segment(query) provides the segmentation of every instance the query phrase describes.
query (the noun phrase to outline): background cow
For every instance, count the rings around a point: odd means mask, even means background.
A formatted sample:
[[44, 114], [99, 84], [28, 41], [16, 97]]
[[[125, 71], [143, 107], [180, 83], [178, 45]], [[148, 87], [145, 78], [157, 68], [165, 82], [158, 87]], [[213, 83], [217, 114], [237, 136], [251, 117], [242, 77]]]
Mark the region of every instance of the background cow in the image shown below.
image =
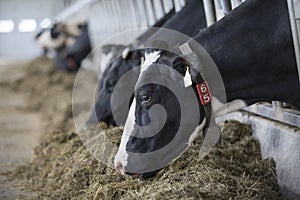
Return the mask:
[[58, 22], [54, 24], [51, 28], [43, 30], [37, 34], [35, 39], [37, 44], [41, 46], [44, 51], [44, 55], [50, 49], [55, 51], [56, 55], [55, 60], [57, 66], [62, 69], [69, 71], [77, 71], [80, 66], [82, 60], [90, 53], [91, 49], [89, 37], [88, 32], [88, 26], [86, 21], [81, 20], [76, 22], [68, 23]]

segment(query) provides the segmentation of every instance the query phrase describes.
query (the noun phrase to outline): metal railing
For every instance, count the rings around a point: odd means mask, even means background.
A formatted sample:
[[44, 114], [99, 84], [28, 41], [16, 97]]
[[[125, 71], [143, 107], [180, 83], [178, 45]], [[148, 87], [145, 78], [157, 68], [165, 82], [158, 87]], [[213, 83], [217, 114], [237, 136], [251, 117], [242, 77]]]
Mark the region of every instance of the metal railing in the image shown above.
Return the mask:
[[293, 38], [295, 52], [296, 60], [298, 68], [298, 73], [299, 83], [300, 81], [300, 50], [299, 41], [300, 33], [299, 35], [300, 23], [300, 0], [287, 0], [288, 4], [290, 18], [292, 34]]
[[185, 4], [185, 0], [111, 0], [65, 0], [61, 2], [60, 7], [67, 7], [56, 18], [57, 21], [67, 21], [76, 17], [89, 19], [91, 38], [93, 44], [95, 45], [111, 35], [128, 29], [152, 26], [157, 21], [175, 7], [176, 11], [180, 11]]
[[[227, 14], [233, 9], [237, 7], [242, 3], [247, 0], [203, 0], [206, 18], [208, 26], [213, 24]], [[299, 80], [300, 82], [300, 42], [299, 44], [300, 38], [300, 0], [287, 0], [290, 15], [291, 27], [293, 38], [295, 50], [295, 55], [298, 68], [298, 72]], [[258, 115], [268, 116], [273, 119], [277, 114], [280, 119], [285, 119], [285, 122], [289, 120], [291, 114], [288, 114], [291, 109], [284, 109], [286, 104], [282, 102], [273, 101], [271, 105], [259, 104], [257, 109], [251, 109], [251, 112], [257, 112]], [[296, 114], [292, 114], [293, 117], [299, 115], [299, 111]], [[281, 110], [282, 114], [278, 114]], [[271, 111], [273, 107], [273, 112]], [[286, 116], [288, 117], [281, 117]]]

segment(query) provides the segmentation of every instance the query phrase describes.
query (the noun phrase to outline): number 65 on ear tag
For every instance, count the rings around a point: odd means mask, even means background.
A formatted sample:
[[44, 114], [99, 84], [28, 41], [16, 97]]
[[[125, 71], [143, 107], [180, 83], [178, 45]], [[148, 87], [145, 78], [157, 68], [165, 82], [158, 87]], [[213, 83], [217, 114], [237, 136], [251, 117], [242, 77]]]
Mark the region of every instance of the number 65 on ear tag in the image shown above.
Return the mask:
[[196, 85], [196, 86], [200, 100], [202, 105], [205, 105], [211, 102], [211, 95], [206, 81], [204, 82]]

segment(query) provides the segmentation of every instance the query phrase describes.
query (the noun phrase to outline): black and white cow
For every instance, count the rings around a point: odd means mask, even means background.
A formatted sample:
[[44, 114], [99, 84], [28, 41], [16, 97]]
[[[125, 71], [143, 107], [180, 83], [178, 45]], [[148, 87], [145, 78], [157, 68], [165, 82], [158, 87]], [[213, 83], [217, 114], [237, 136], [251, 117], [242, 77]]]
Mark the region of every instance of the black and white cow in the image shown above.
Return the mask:
[[82, 22], [67, 24], [69, 23], [55, 22], [50, 28], [44, 29], [37, 34], [35, 38], [36, 43], [41, 47], [48, 50], [50, 49], [54, 50], [59, 48], [66, 47], [73, 45], [75, 41], [74, 41], [73, 37], [79, 36], [81, 33], [80, 27], [78, 26], [81, 26]]
[[90, 53], [91, 49], [88, 32], [88, 26], [86, 20], [80, 20], [76, 21], [67, 23], [59, 22], [56, 23], [48, 29], [43, 30], [36, 35], [35, 40], [38, 45], [42, 47], [44, 51], [44, 55], [50, 50], [54, 50], [56, 54], [55, 61], [57, 66], [62, 69], [69, 71], [77, 71], [80, 66], [81, 61]]
[[61, 69], [68, 71], [74, 72], [78, 70], [81, 64], [82, 60], [86, 58], [91, 51], [90, 38], [89, 40], [88, 24], [86, 23], [82, 23], [77, 26], [79, 31], [79, 35], [75, 36], [72, 37], [73, 43], [70, 45], [66, 45], [56, 49], [57, 57], [56, 55], [55, 61], [56, 65]]
[[[215, 63], [223, 80], [226, 94], [225, 102], [219, 102], [215, 96], [211, 98], [215, 115], [222, 115], [226, 105], [229, 112], [257, 102], [277, 100], [287, 102], [300, 108], [300, 89], [288, 11], [286, 0], [249, 0], [220, 20], [193, 38], [209, 53]], [[152, 50], [152, 54], [158, 55], [152, 64], [144, 66], [137, 83], [134, 97], [124, 129], [120, 146], [115, 158], [115, 168], [122, 173], [145, 179], [155, 175], [158, 168], [152, 170], [146, 167], [159, 163], [168, 164], [186, 150], [197, 133], [203, 131], [206, 122], [205, 101], [198, 90], [201, 86], [199, 79], [199, 72], [195, 71], [195, 66], [184, 57], [162, 50]], [[186, 95], [191, 90], [198, 99], [198, 102], [190, 103], [190, 106], [199, 112], [199, 122], [192, 127], [189, 121], [193, 121], [196, 116], [190, 116], [184, 127], [181, 123], [181, 114], [180, 105], [177, 98], [170, 89], [154, 83], [147, 83], [149, 77], [154, 78], [161, 82], [174, 81], [181, 92]], [[156, 111], [150, 112], [158, 105], [164, 106], [166, 114], [166, 119], [150, 117]], [[147, 125], [159, 124], [161, 120], [165, 124], [156, 132], [151, 131]], [[196, 48], [191, 41], [186, 42], [193, 52], [197, 54]], [[186, 88], [186, 76], [190, 78], [192, 82]], [[177, 134], [179, 126], [183, 127], [181, 134]], [[166, 68], [175, 69], [171, 72], [166, 73]], [[160, 151], [165, 147], [169, 146], [167, 151]], [[189, 96], [183, 101], [190, 101]], [[150, 156], [156, 152], [155, 156]], [[164, 66], [157, 65], [162, 63]]]
[[[91, 113], [86, 125], [101, 121], [111, 124], [116, 125], [112, 112], [111, 107], [111, 97], [114, 87], [120, 78], [127, 72], [134, 67], [141, 65], [141, 60], [144, 54], [144, 50], [137, 50], [130, 52], [130, 49], [127, 49], [127, 54], [125, 51], [122, 56], [118, 58], [110, 64], [103, 74], [103, 78], [99, 82], [99, 88], [96, 101], [95, 108], [95, 113]], [[206, 27], [206, 23], [203, 5], [202, 1], [196, 0], [189, 0], [184, 8], [179, 12], [173, 15], [161, 28], [169, 29], [183, 33], [188, 36], [192, 37], [196, 35], [200, 30]], [[169, 37], [169, 35], [165, 35], [165, 32], [158, 30], [147, 40], [154, 41], [157, 37], [161, 40], [166, 37]], [[173, 40], [171, 45], [176, 45], [178, 41]], [[121, 123], [125, 125], [125, 121]], [[125, 105], [130, 104], [126, 102]], [[97, 119], [94, 118], [96, 114]], [[193, 23], [193, 26], [189, 25]]]

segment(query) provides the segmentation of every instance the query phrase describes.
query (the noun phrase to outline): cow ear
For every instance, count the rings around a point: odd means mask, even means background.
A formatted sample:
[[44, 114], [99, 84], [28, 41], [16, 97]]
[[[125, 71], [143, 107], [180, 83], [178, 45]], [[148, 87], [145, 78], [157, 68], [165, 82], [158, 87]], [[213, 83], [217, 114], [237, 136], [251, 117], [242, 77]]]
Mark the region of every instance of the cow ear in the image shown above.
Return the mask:
[[173, 69], [177, 70], [182, 76], [185, 76], [186, 72], [186, 71], [190, 66], [189, 62], [185, 59], [182, 57], [177, 57], [173, 62]]
[[190, 63], [185, 59], [181, 57], [177, 57], [173, 62], [173, 68], [179, 72], [184, 77], [183, 82], [184, 80], [184, 86], [187, 87], [191, 86], [192, 84], [192, 78], [190, 70], [191, 70], [190, 65]]

